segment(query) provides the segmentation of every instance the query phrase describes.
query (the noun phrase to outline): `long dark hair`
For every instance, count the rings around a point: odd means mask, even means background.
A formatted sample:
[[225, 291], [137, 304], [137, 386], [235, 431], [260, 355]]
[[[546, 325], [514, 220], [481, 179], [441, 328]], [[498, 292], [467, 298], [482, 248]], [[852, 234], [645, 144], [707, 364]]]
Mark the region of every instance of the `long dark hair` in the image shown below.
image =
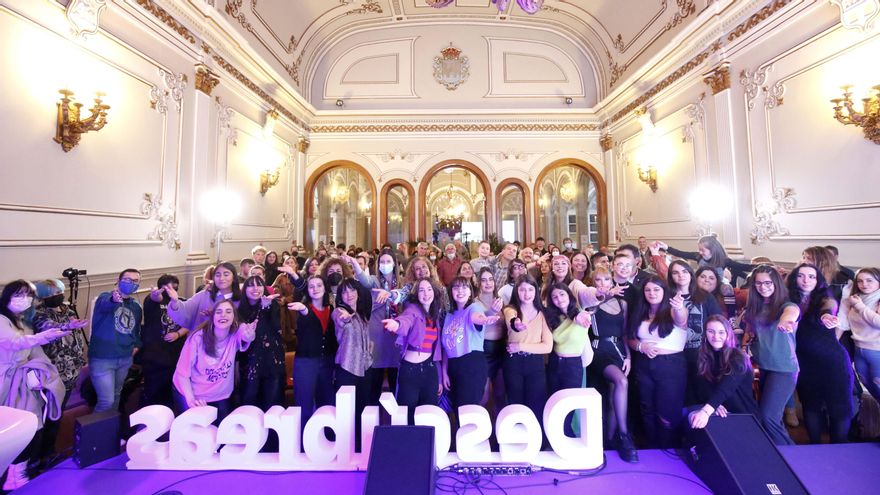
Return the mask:
[[810, 268], [816, 271], [816, 286], [809, 295], [806, 307], [802, 307], [801, 316], [802, 317], [809, 313], [818, 315], [826, 298], [834, 298], [823, 273], [815, 264], [801, 263], [794, 268], [788, 275], [786, 279], [786, 287], [788, 291], [790, 300], [800, 306], [802, 302], [802, 298], [800, 290], [797, 284], [797, 278], [800, 271], [804, 268]]
[[[723, 325], [728, 334], [723, 347], [720, 351], [714, 351], [707, 338], [703, 338], [698, 352], [697, 363], [698, 375], [713, 383], [717, 383], [725, 376], [732, 374], [741, 374], [752, 367], [748, 356], [736, 344], [734, 332], [728, 319], [720, 315], [712, 315], [705, 320], [703, 335], [707, 335], [706, 329], [711, 322], [717, 322]], [[718, 367], [715, 366], [715, 352], [719, 352]]]
[[[579, 311], [577, 303], [577, 299], [566, 284], [559, 282], [555, 282], [548, 287], [548, 302], [544, 311], [545, 317], [549, 327], [554, 330], [562, 323], [564, 318], [573, 319], [578, 315]], [[562, 290], [568, 295], [569, 301], [568, 306], [563, 310], [559, 309], [552, 301], [552, 292], [555, 290]]]
[[[217, 272], [220, 268], [224, 268], [228, 270], [232, 273], [232, 281], [231, 290], [232, 296], [231, 300], [239, 302], [241, 294], [238, 282], [238, 275], [236, 266], [231, 262], [226, 261], [219, 264], [215, 267], [212, 276], [212, 281], [216, 276]], [[217, 287], [216, 281], [213, 282], [209, 290], [212, 300], [216, 300], [219, 289]]]
[[324, 288], [324, 294], [321, 302], [324, 308], [330, 307], [330, 292], [327, 284], [324, 278], [319, 275], [312, 275], [307, 278], [305, 290], [303, 292], [302, 296], [301, 301], [304, 305], [308, 307], [309, 305], [314, 304], [314, 302], [311, 297], [308, 290], [308, 284], [311, 280], [316, 279], [320, 280]]
[[254, 304], [251, 304], [247, 296], [246, 291], [247, 288], [253, 286], [262, 286], [264, 289], [264, 296], [266, 293], [266, 284], [262, 277], [258, 276], [249, 276], [242, 285], [242, 290], [244, 293], [239, 305], [239, 315], [243, 321], [249, 323], [253, 321], [258, 317], [262, 307], [262, 300], [258, 299]]
[[[372, 308], [371, 293], [359, 282], [351, 277], [343, 280], [337, 288], [335, 302], [336, 308], [341, 308], [353, 315], [357, 314], [365, 320], [369, 320]], [[357, 294], [358, 298], [356, 302], [356, 308], [352, 308], [343, 302], [342, 293], [347, 290], [354, 290]]]
[[698, 245], [709, 250], [711, 254], [709, 260], [701, 259], [707, 266], [723, 269], [725, 267], [728, 257], [724, 248], [715, 235], [702, 236], [698, 241]]
[[[477, 288], [475, 292], [479, 295], [481, 293], [482, 277], [484, 273], [488, 273], [492, 277], [493, 283], [493, 290], [492, 294], [493, 298], [498, 296], [498, 287], [496, 282], [494, 276], [492, 269], [488, 267], [484, 266], [480, 270], [476, 275], [477, 281]], [[508, 275], [511, 284], [513, 284], [513, 279]]]
[[708, 297], [708, 293], [707, 293], [697, 285], [695, 273], [690, 264], [683, 260], [676, 260], [669, 264], [669, 268], [667, 274], [667, 283], [670, 288], [676, 287], [673, 281], [672, 274], [672, 270], [673, 266], [680, 266], [684, 268], [690, 276], [690, 281], [688, 287], [689, 300], [694, 304], [701, 304], [705, 302]]
[[[756, 331], [756, 326], [760, 324], [767, 324], [776, 320], [781, 316], [783, 304], [789, 301], [787, 288], [776, 269], [770, 265], [762, 264], [755, 268], [749, 276], [749, 291], [743, 319], [747, 324], [748, 330], [753, 335]], [[769, 302], [765, 302], [764, 297], [759, 294], [755, 284], [756, 278], [759, 273], [767, 274], [774, 285], [774, 291]]]
[[650, 274], [644, 281], [641, 292], [637, 298], [629, 322], [628, 334], [629, 338], [638, 339], [638, 330], [642, 323], [648, 320], [650, 312], [651, 306], [645, 298], [644, 291], [648, 284], [658, 285], [663, 291], [663, 296], [658, 309], [653, 319], [649, 325], [649, 331], [652, 332], [656, 331], [660, 338], [665, 338], [671, 333], [675, 325], [672, 315], [671, 308], [669, 303], [670, 295], [670, 290], [665, 281], [655, 274]]
[[[470, 289], [470, 294], [462, 309], [468, 307], [474, 300], [474, 290], [470, 281], [466, 277], [456, 276], [450, 283], [447, 289], [448, 293], [448, 298], [450, 305], [449, 311], [453, 312], [458, 310], [457, 304], [453, 298], [452, 292], [454, 287], [466, 287]], [[486, 268], [484, 267], [480, 273]]]
[[[722, 312], [727, 312], [727, 308], [725, 298], [721, 290], [723, 281], [719, 278], [715, 269], [707, 265], [698, 268], [695, 272], [693, 278], [695, 280], [699, 278], [703, 272], [707, 271], [713, 274], [716, 279], [716, 284], [715, 288], [712, 292], [707, 294], [715, 298]], [[705, 290], [698, 287], [699, 290], [705, 292]]]
[[[376, 258], [375, 265], [376, 273], [376, 277], [383, 289], [391, 290], [396, 289], [398, 285], [399, 269], [398, 263], [394, 252], [390, 249], [383, 249]], [[380, 259], [385, 255], [389, 256], [393, 264], [393, 268], [391, 273], [387, 275], [383, 274], [379, 269]]]
[[[424, 277], [415, 280], [412, 285], [412, 289], [407, 299], [408, 305], [414, 305], [428, 318], [432, 319], [436, 325], [440, 325], [440, 319], [443, 308], [441, 306], [440, 288], [434, 283], [432, 278], [428, 277]], [[423, 282], [429, 284], [432, 288], [434, 293], [434, 297], [426, 313], [418, 298], [418, 291], [419, 287]]]
[[196, 329], [202, 333], [202, 341], [205, 353], [212, 357], [216, 358], [216, 337], [214, 333], [214, 314], [217, 308], [223, 304], [229, 304], [233, 309], [233, 320], [229, 330], [230, 337], [236, 332], [240, 324], [239, 314], [231, 300], [221, 299], [212, 306], [211, 312], [211, 316]]
[[531, 285], [535, 290], [535, 296], [533, 302], [534, 307], [540, 312], [543, 313], [545, 309], [542, 303], [541, 296], [541, 291], [535, 278], [528, 274], [524, 274], [517, 278], [514, 284], [509, 306], [516, 310], [518, 318], [522, 319], [523, 315], [521, 309], [521, 302], [518, 293], [518, 287], [523, 284]]
[[17, 329], [24, 329], [21, 323], [21, 315], [14, 314], [8, 307], [12, 297], [19, 294], [23, 294], [31, 297], [35, 297], [35, 287], [29, 282], [22, 279], [18, 279], [6, 285], [0, 295], [0, 314], [8, 318]]

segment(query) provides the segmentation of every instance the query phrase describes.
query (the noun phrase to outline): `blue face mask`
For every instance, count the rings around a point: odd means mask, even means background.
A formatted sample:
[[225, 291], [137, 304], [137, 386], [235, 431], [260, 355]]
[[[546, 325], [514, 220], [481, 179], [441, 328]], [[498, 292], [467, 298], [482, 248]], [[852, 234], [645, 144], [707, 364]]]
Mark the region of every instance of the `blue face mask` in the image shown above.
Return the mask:
[[137, 291], [139, 287], [139, 284], [128, 279], [120, 279], [117, 285], [119, 291], [124, 295], [130, 295]]

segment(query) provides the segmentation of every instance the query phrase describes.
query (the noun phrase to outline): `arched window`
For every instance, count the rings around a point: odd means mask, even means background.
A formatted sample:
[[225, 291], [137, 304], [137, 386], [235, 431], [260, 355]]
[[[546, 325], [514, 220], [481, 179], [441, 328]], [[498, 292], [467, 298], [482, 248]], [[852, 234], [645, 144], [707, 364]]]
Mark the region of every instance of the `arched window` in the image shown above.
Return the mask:
[[537, 235], [543, 236], [547, 241], [559, 244], [566, 238], [571, 238], [578, 250], [589, 243], [596, 249], [607, 243], [606, 234], [606, 204], [604, 183], [591, 165], [575, 160], [561, 160], [551, 164], [543, 170], [538, 179], [535, 191]]
[[375, 195], [375, 187], [369, 175], [361, 166], [351, 162], [332, 162], [317, 169], [308, 180], [305, 210], [306, 222], [306, 249], [313, 249], [322, 242], [326, 243], [332, 241], [350, 246], [354, 245], [366, 249], [372, 249], [375, 245], [375, 213], [373, 202]]
[[488, 202], [488, 181], [483, 173], [475, 166], [469, 162], [450, 160], [436, 165], [428, 172], [420, 188], [419, 212], [422, 223], [422, 235], [425, 240], [441, 246], [451, 239], [460, 239], [466, 242], [484, 240], [489, 231]]
[[530, 211], [530, 200], [527, 186], [522, 180], [510, 178], [501, 182], [496, 189], [496, 198], [497, 222], [499, 233], [499, 240], [507, 242], [519, 241], [524, 244], [531, 242], [529, 221]]
[[412, 212], [415, 204], [414, 192], [412, 186], [403, 180], [395, 179], [388, 182], [383, 186], [381, 196], [384, 201], [383, 213], [384, 217], [381, 227], [381, 240], [394, 246], [398, 243], [405, 242], [415, 239], [415, 216]]

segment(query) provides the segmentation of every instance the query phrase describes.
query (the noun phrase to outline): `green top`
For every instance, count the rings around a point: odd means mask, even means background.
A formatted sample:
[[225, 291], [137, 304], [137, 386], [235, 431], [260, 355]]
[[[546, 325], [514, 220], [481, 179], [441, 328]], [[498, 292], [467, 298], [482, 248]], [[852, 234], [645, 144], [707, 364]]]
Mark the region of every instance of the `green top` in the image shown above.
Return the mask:
[[[795, 351], [796, 347], [796, 341], [795, 332], [785, 333], [777, 328], [779, 321], [775, 319], [765, 324], [752, 323], [754, 332], [757, 337], [757, 343], [751, 345], [753, 355], [760, 369], [770, 371], [794, 373], [800, 371]], [[780, 314], [789, 306], [795, 306], [794, 302], [786, 302], [781, 309]]]
[[566, 319], [553, 331], [554, 351], [557, 354], [570, 356], [582, 354], [589, 338], [588, 332], [588, 328], [580, 325], [575, 321], [570, 319]]

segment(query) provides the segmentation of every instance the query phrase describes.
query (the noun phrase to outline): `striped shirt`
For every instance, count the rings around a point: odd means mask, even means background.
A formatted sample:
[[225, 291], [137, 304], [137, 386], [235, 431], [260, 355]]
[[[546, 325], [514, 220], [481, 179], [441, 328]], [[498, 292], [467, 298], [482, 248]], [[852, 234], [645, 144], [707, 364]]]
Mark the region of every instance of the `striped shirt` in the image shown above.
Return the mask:
[[419, 352], [432, 353], [434, 349], [434, 345], [438, 337], [438, 329], [435, 322], [429, 318], [426, 320], [425, 333], [424, 338], [418, 349]]

